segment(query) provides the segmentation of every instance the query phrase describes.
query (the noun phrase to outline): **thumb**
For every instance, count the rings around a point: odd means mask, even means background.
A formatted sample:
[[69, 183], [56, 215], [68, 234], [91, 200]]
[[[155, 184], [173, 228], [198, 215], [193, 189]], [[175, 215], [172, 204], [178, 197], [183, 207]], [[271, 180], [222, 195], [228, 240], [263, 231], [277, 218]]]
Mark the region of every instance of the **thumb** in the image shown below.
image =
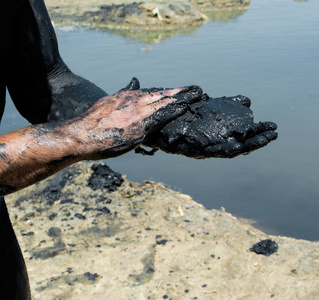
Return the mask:
[[140, 89], [140, 85], [139, 80], [135, 77], [134, 76], [126, 87], [119, 90], [118, 92], [125, 90], [136, 90]]

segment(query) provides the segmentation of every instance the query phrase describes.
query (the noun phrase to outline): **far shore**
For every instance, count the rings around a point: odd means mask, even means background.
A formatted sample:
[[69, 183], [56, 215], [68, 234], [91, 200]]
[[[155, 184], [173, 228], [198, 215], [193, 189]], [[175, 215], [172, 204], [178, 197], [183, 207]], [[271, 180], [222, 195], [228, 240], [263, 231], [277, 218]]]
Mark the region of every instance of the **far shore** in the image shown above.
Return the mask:
[[78, 0], [74, 1], [70, 0], [45, 0], [51, 19], [56, 26], [65, 26], [69, 25], [86, 27], [91, 28], [98, 28], [121, 35], [141, 40], [148, 43], [155, 43], [177, 34], [188, 33], [195, 30], [202, 24], [211, 20], [220, 20], [225, 21], [236, 18], [247, 10], [250, 5], [250, 0], [236, 1], [229, 0], [209, 1], [149, 1], [135, 2], [127, 0], [118, 0], [112, 1], [94, 0], [90, 1]]

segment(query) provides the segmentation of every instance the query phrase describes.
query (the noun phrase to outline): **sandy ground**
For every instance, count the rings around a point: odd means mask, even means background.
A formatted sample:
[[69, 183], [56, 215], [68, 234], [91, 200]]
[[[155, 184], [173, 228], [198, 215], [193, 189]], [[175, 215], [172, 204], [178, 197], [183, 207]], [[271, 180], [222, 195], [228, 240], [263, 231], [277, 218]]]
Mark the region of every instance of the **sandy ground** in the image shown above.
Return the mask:
[[[25, 257], [30, 277], [33, 299], [240, 299], [319, 299], [319, 242], [312, 242], [277, 236], [269, 236], [224, 211], [207, 210], [188, 196], [170, 190], [158, 183], [150, 182], [139, 184], [125, 180], [116, 191], [111, 192], [99, 185], [95, 191], [87, 185], [92, 173], [91, 164], [83, 164], [73, 166], [54, 177], [6, 198], [11, 218]], [[270, 239], [278, 244], [278, 251], [268, 256], [249, 251], [254, 244], [265, 239]]]

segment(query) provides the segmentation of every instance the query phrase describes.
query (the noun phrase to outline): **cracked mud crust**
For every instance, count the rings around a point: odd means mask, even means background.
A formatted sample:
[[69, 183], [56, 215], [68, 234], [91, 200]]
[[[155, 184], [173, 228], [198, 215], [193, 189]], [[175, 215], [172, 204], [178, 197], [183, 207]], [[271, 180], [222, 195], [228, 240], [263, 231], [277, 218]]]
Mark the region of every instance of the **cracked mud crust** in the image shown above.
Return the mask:
[[[94, 171], [89, 163], [80, 163], [63, 171], [51, 178], [32, 187], [6, 197], [6, 201], [12, 222], [23, 252], [28, 268], [33, 299], [197, 299], [272, 299], [316, 299], [319, 294], [319, 243], [276, 236], [270, 236], [237, 219], [223, 210], [207, 210], [188, 196], [173, 191], [155, 182], [135, 183], [126, 180], [112, 192], [103, 188], [94, 190], [87, 184]], [[250, 250], [255, 244], [268, 239], [277, 243], [278, 250], [268, 256], [257, 254]]]

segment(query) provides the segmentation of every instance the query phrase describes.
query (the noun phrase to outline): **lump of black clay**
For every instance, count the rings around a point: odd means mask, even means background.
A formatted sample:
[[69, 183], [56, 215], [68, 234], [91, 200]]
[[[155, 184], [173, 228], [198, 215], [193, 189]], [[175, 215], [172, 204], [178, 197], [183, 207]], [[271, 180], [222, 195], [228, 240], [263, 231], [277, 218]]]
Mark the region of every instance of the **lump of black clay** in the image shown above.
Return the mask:
[[[266, 145], [271, 141], [277, 139], [277, 134], [275, 131], [277, 127], [273, 122], [264, 122], [254, 123], [253, 113], [250, 107], [251, 102], [247, 97], [243, 96], [211, 98], [204, 94], [200, 94], [201, 99], [197, 102], [188, 105], [188, 111], [163, 127], [150, 134], [144, 144], [144, 145], [170, 153], [178, 154], [199, 159], [214, 157], [225, 158], [231, 158], [243, 154], [247, 154]], [[145, 153], [138, 148], [136, 152], [141, 152]]]
[[[145, 155], [153, 155], [159, 149], [167, 153], [178, 154], [199, 159], [214, 157], [227, 158], [231, 158], [243, 154], [247, 154], [266, 145], [271, 141], [277, 139], [277, 125], [272, 122], [264, 122], [254, 123], [253, 113], [250, 108], [251, 102], [249, 98], [240, 95], [232, 97], [228, 97], [212, 98], [202, 92], [201, 88], [197, 86], [192, 86], [173, 96], [178, 100], [177, 103], [182, 103], [187, 106], [187, 112], [180, 116], [163, 127], [155, 127], [142, 144], [152, 148], [151, 152], [139, 147], [135, 148], [135, 152]], [[140, 84], [137, 78], [134, 77], [125, 89], [136, 90], [140, 88]], [[174, 103], [163, 108], [160, 112], [161, 114], [170, 113], [172, 109], [178, 109], [178, 104], [177, 107]], [[163, 88], [152, 88], [147, 91], [152, 92], [163, 90]]]
[[93, 172], [88, 180], [88, 181], [87, 185], [93, 189], [94, 190], [100, 189], [107, 190], [107, 192], [115, 191], [122, 183], [124, 181], [120, 173], [113, 171], [112, 169], [105, 165], [99, 164], [94, 164], [91, 168]]
[[266, 145], [271, 141], [277, 139], [277, 134], [275, 131], [277, 128], [276, 124], [269, 122], [254, 123], [253, 112], [249, 107], [251, 102], [247, 97], [243, 96], [212, 98], [202, 93], [200, 101], [190, 104], [186, 113], [172, 121], [162, 128], [152, 133], [147, 139], [144, 145], [170, 153], [179, 154], [199, 159], [213, 157], [231, 158], [243, 154], [247, 154]]
[[278, 250], [278, 244], [270, 239], [266, 239], [254, 244], [252, 248], [250, 248], [250, 251], [267, 256], [271, 255], [272, 254]]

